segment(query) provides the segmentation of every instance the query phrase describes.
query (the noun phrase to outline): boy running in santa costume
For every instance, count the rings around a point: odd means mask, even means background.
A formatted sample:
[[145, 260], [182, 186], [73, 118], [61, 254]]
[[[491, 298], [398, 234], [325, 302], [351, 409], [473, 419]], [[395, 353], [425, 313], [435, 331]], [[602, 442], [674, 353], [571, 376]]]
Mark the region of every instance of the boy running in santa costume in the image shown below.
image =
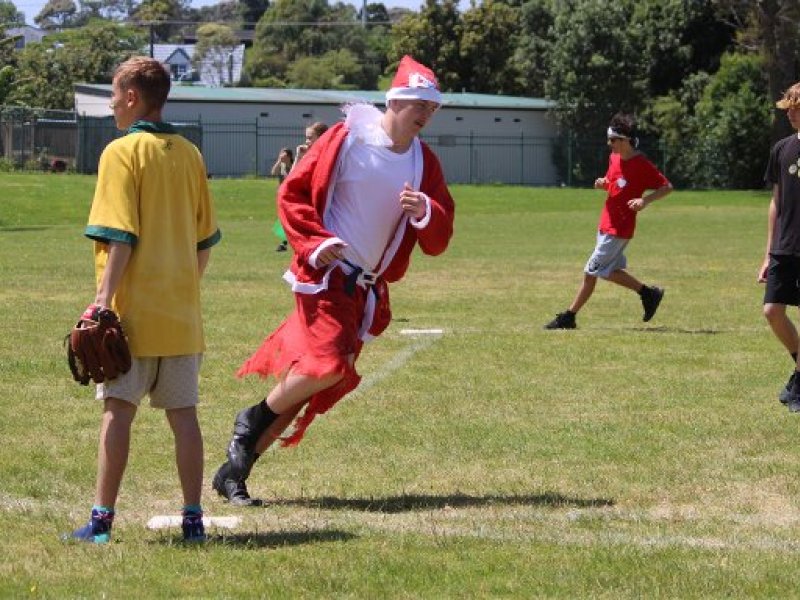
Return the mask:
[[245, 484], [255, 461], [286, 424], [284, 419], [305, 404], [304, 412], [295, 420], [295, 433], [282, 441], [287, 447], [298, 443], [312, 420], [357, 387], [361, 379], [354, 366], [364, 342], [380, 334], [391, 321], [388, 283], [400, 281], [409, 266], [411, 253], [417, 244], [426, 255], [438, 255], [446, 250], [453, 231], [454, 205], [436, 155], [417, 137], [442, 103], [437, 79], [431, 70], [405, 55], [386, 97], [386, 113], [366, 103], [345, 106], [346, 119], [328, 130], [289, 174], [278, 192], [278, 212], [295, 256], [284, 278], [295, 292], [295, 309], [238, 371], [239, 376], [255, 372], [264, 377], [275, 376], [279, 381], [264, 400], [237, 413], [226, 460], [214, 477], [213, 488], [234, 504], [253, 505]]

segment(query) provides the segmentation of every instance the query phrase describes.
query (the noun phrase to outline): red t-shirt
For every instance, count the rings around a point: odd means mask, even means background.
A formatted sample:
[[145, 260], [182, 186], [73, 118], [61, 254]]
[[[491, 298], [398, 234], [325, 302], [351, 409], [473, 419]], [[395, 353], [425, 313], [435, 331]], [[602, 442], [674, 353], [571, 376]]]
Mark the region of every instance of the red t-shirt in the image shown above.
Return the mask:
[[618, 153], [612, 153], [609, 158], [609, 166], [605, 177], [608, 181], [607, 190], [608, 194], [600, 217], [599, 232], [626, 239], [632, 238], [634, 233], [637, 213], [629, 208], [627, 204], [629, 200], [641, 197], [646, 190], [654, 190], [670, 183], [667, 179], [643, 154], [639, 154], [627, 160], [623, 160]]

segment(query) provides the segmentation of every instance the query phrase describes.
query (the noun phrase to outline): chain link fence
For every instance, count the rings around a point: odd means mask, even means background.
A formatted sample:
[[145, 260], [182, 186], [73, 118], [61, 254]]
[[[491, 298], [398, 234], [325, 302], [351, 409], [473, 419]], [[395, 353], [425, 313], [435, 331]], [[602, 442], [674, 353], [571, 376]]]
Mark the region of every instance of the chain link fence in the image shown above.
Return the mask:
[[[531, 186], [584, 185], [605, 173], [609, 150], [603, 140], [579, 146], [574, 136], [553, 137], [476, 135], [469, 131], [459, 135], [426, 133], [422, 137], [437, 153], [449, 183], [480, 184], [505, 184]], [[32, 170], [73, 170], [80, 173], [96, 173], [100, 154], [109, 142], [123, 134], [116, 129], [112, 118], [83, 117], [73, 112], [0, 107], [0, 168], [24, 168]], [[259, 121], [221, 121], [192, 120], [173, 124], [186, 137], [201, 149], [210, 177], [267, 176], [281, 149], [287, 147], [293, 149], [304, 140], [304, 127], [269, 127]], [[664, 168], [667, 159], [663, 145], [656, 142], [642, 148], [660, 168]]]

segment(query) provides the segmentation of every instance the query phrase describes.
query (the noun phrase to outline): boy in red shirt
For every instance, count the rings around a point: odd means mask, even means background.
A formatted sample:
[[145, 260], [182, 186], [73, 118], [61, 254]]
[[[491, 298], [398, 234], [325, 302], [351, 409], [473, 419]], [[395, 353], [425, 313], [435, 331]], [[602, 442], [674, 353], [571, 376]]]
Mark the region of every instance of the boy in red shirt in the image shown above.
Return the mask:
[[[663, 174], [637, 149], [638, 141], [634, 134], [633, 120], [629, 115], [618, 114], [613, 117], [607, 131], [608, 145], [612, 148], [606, 176], [596, 179], [594, 188], [607, 190], [607, 197], [600, 219], [596, 246], [584, 269], [584, 280], [570, 307], [545, 325], [546, 329], [576, 329], [576, 315], [593, 294], [598, 276], [638, 293], [644, 310], [643, 321], [647, 322], [653, 317], [664, 295], [664, 289], [645, 285], [626, 271], [627, 261], [623, 251], [634, 234], [637, 213], [653, 202], [667, 196], [672, 190], [672, 186]], [[645, 196], [645, 190], [653, 190]]]

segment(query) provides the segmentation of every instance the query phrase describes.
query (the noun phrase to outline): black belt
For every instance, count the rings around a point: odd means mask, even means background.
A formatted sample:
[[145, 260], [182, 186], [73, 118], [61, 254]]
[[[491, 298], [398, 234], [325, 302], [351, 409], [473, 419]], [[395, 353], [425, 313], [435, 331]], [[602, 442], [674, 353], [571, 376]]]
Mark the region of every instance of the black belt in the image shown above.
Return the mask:
[[363, 275], [362, 281], [371, 287], [375, 282], [375, 276], [371, 273], [366, 272], [363, 268], [353, 264], [345, 259], [341, 259], [342, 262], [351, 268], [351, 272], [345, 276], [344, 290], [346, 294], [352, 297], [354, 294], [359, 278]]

